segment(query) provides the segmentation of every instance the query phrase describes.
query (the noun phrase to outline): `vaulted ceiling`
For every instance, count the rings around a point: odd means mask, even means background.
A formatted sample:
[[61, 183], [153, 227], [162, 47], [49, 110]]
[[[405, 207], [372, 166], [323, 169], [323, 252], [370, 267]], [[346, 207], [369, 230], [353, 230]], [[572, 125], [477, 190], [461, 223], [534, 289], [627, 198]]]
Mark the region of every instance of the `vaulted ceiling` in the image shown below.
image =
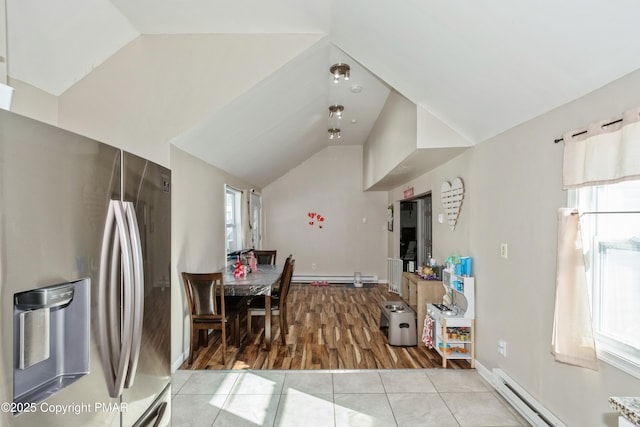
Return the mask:
[[[423, 108], [473, 143], [480, 143], [512, 127], [577, 98], [640, 67], [640, 3], [635, 0], [582, 0], [470, 1], [407, 0], [396, 2], [380, 0], [233, 0], [7, 0], [8, 72], [10, 79], [16, 79], [60, 97], [142, 35], [214, 34], [235, 37], [263, 35], [300, 35], [303, 45], [282, 44], [284, 59], [263, 69], [256, 63], [249, 86], [238, 90], [220, 105], [206, 104], [183, 125], [159, 137], [257, 186], [264, 186], [329, 144], [364, 144], [391, 88]], [[338, 142], [327, 139], [328, 104], [345, 104], [345, 117], [341, 120], [342, 138]], [[343, 60], [352, 66], [352, 80], [335, 84], [330, 80], [329, 65]], [[219, 56], [217, 66], [233, 77], [235, 64]], [[246, 152], [261, 162], [246, 162]], [[167, 60], [172, 61], [173, 52], [167, 51]], [[205, 58], [209, 52], [195, 52]]]

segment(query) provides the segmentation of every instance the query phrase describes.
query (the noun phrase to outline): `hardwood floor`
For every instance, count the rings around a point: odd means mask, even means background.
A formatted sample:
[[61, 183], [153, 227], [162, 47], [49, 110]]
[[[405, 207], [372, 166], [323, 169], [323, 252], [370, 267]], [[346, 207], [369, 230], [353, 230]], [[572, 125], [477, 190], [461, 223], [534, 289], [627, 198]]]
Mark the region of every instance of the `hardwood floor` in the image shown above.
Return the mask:
[[[189, 366], [187, 360], [180, 369], [198, 369], [310, 370], [329, 369], [377, 369], [434, 368], [441, 367], [441, 358], [438, 353], [423, 346], [407, 347], [389, 346], [384, 334], [379, 328], [380, 306], [381, 301], [400, 299], [397, 295], [389, 293], [385, 284], [362, 288], [355, 288], [345, 285], [334, 285], [322, 287], [293, 283], [289, 294], [288, 331], [285, 346], [281, 343], [279, 323], [276, 317], [272, 322], [272, 346], [268, 353], [264, 348], [264, 318], [253, 318], [253, 333], [248, 340], [246, 333], [246, 319], [242, 320], [240, 348], [234, 346], [230, 339], [227, 345], [226, 364], [222, 366], [220, 335], [218, 331], [209, 336], [209, 346], [197, 350], [193, 365]], [[467, 361], [448, 361], [448, 367], [459, 369], [470, 368]]]

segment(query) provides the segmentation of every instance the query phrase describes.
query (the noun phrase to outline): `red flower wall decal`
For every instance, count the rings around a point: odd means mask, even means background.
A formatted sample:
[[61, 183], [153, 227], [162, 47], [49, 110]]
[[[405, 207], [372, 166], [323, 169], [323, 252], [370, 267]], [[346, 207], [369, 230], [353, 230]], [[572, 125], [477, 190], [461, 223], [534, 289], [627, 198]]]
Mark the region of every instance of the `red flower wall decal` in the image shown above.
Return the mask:
[[[317, 224], [319, 228], [323, 228], [323, 225], [319, 224], [325, 221], [325, 216], [324, 218], [321, 214], [314, 212], [308, 212], [307, 216], [311, 219], [313, 219], [317, 220], [317, 223]], [[313, 226], [316, 222], [312, 221], [308, 221], [309, 226]]]

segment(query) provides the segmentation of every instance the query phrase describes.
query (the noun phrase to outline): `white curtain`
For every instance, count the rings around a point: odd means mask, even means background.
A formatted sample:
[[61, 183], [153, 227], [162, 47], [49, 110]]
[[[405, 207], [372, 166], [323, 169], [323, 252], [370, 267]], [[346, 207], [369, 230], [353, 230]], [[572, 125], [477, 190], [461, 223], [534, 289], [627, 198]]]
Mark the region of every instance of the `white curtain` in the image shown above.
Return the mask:
[[242, 237], [242, 249], [248, 249], [253, 247], [250, 224], [250, 205], [249, 198], [250, 190], [241, 190], [241, 215]]
[[621, 118], [605, 120], [590, 125], [585, 129], [575, 130], [564, 135], [563, 185], [565, 189], [607, 184], [632, 179], [640, 179], [640, 107], [626, 111]]
[[[584, 262], [580, 232], [579, 213], [575, 210], [563, 208], [558, 211], [558, 249], [555, 308], [552, 344], [552, 352], [558, 361], [568, 363], [597, 370], [597, 360]], [[563, 184], [564, 189], [568, 189], [607, 184], [633, 179], [640, 179], [640, 107], [627, 111], [620, 117], [601, 121], [590, 125], [585, 129], [575, 130], [564, 135]]]
[[552, 353], [557, 361], [597, 370], [597, 359], [593, 331], [582, 247], [579, 226], [579, 216], [577, 210], [566, 208], [560, 208], [558, 212], [558, 248], [556, 294], [552, 342]]
[[251, 190], [249, 204], [249, 219], [251, 238], [251, 247], [255, 249], [262, 249], [262, 243], [261, 204], [261, 195], [253, 190]]

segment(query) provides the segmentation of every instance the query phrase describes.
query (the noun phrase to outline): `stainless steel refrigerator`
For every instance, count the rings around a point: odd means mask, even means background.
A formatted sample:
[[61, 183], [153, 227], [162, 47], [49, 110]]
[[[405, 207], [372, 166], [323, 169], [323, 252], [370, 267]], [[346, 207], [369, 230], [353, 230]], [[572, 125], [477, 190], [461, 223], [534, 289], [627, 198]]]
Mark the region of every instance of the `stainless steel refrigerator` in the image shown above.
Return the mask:
[[170, 421], [170, 249], [171, 177], [168, 169], [112, 146], [0, 109], [0, 285], [1, 317], [0, 426], [123, 426], [168, 425]]

